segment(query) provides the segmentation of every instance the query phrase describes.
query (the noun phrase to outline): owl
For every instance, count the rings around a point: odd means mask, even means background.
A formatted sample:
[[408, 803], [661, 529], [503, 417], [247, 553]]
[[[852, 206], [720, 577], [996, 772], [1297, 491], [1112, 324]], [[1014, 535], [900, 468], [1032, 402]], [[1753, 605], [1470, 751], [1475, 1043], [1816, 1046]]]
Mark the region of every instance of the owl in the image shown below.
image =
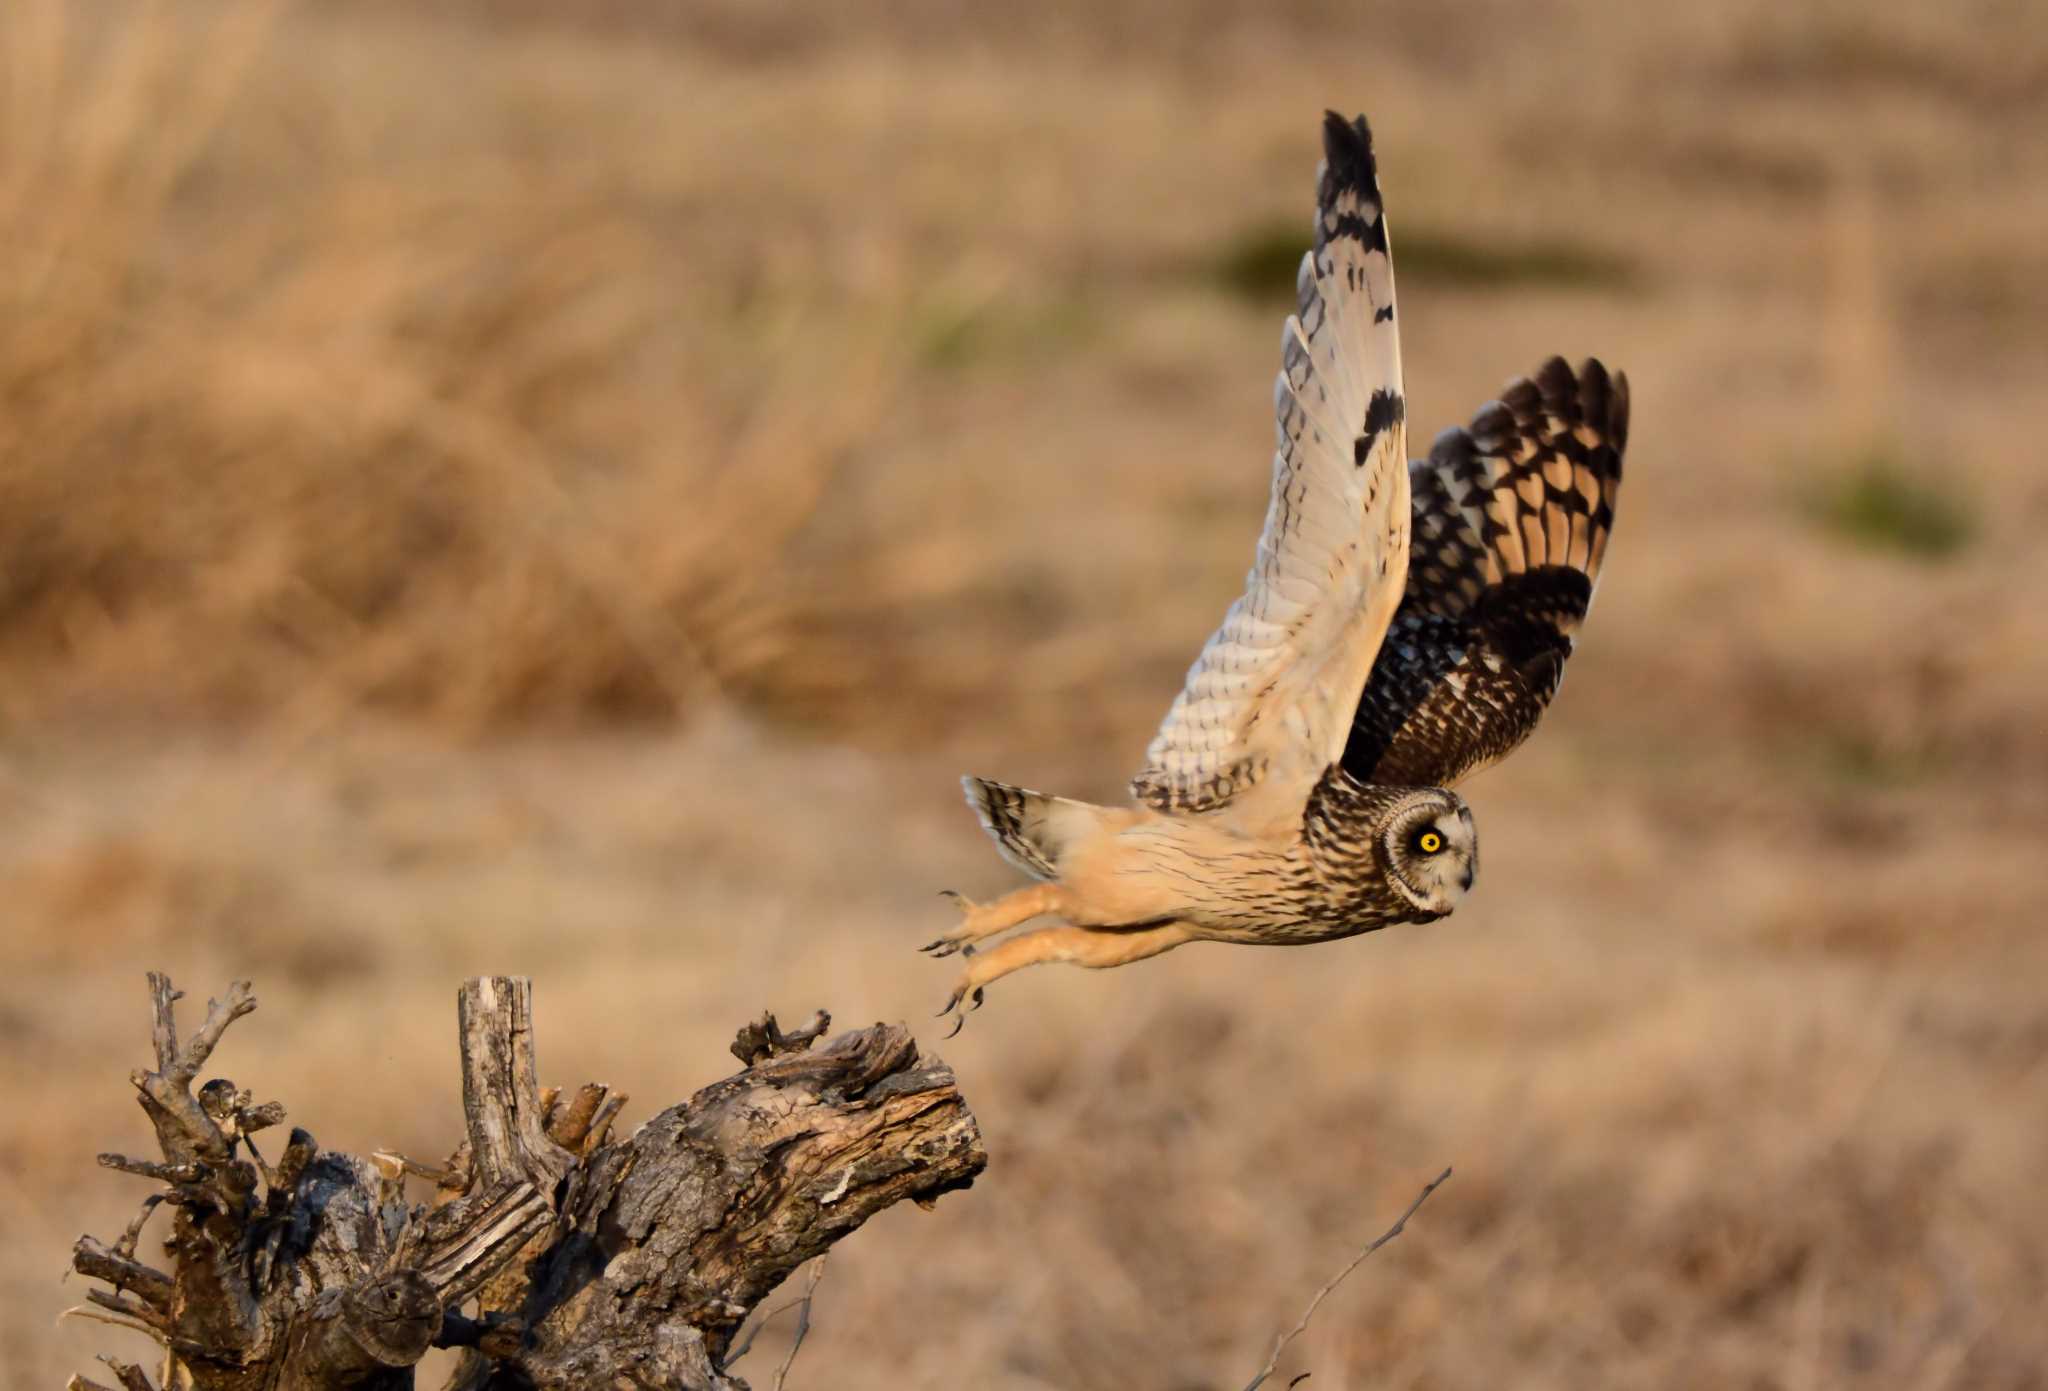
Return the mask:
[[[1472, 811], [1453, 788], [1526, 740], [1555, 692], [1592, 598], [1611, 529], [1629, 418], [1628, 379], [1590, 359], [1576, 370], [1555, 357], [1432, 443], [1427, 459], [1408, 461], [1392, 259], [1368, 124], [1326, 115], [1312, 248], [1301, 263], [1275, 387], [1277, 438], [1270, 501], [1246, 586], [1198, 657], [1130, 785], [1132, 804], [1110, 808], [968, 776], [966, 797], [1003, 857], [1037, 882], [982, 905], [953, 894], [962, 919], [924, 951], [966, 958], [942, 1015], [978, 1006], [990, 981], [1044, 961], [1104, 969], [1142, 960], [1195, 940], [1274, 946], [1315, 943], [1450, 915], [1474, 885], [1479, 857]], [[1042, 916], [1063, 919], [978, 951], [975, 945]]]

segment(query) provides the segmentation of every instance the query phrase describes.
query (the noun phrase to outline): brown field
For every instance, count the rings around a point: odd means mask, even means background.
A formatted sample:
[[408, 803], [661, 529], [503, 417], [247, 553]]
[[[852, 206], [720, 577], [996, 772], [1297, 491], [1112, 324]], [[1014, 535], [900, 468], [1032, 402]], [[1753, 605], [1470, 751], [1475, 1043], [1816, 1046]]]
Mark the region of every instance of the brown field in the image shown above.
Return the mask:
[[[636, 1120], [727, 1070], [731, 1029], [760, 1008], [925, 1022], [951, 975], [911, 951], [949, 919], [936, 888], [995, 893], [1011, 881], [957, 798], [962, 770], [1110, 799], [1249, 561], [1271, 450], [1269, 388], [1326, 105], [1371, 112], [1390, 205], [1416, 445], [1552, 352], [1599, 355], [1634, 380], [1633, 453], [1599, 604], [1552, 716], [1527, 750], [1468, 787], [1486, 847], [1480, 889], [1453, 921], [1292, 953], [1199, 946], [1124, 972], [1027, 972], [943, 1046], [987, 1132], [992, 1166], [971, 1192], [883, 1217], [834, 1253], [793, 1387], [1240, 1387], [1313, 1291], [1447, 1163], [1456, 1177], [1329, 1302], [1280, 1368], [1320, 1391], [1391, 1387], [2011, 1388], [2048, 1386], [2048, 547], [2047, 19], [2030, 4], [1603, 7], [1586, 0], [1464, 0], [1379, 14], [1340, 4], [1065, 0], [986, 22], [939, 3], [454, 4], [12, 0], [0, 7], [0, 923], [0, 1382], [51, 1387], [129, 1335], [58, 1317], [71, 1239], [119, 1230], [140, 1192], [90, 1157], [148, 1143], [123, 1079], [148, 1046], [142, 972], [161, 966], [197, 996], [250, 976], [262, 1004], [218, 1062], [333, 1147], [445, 1154], [459, 1129], [452, 994], [467, 973], [536, 976], [544, 1073], [625, 1087]], [[778, 1324], [741, 1368], [765, 1385], [786, 1341]]]

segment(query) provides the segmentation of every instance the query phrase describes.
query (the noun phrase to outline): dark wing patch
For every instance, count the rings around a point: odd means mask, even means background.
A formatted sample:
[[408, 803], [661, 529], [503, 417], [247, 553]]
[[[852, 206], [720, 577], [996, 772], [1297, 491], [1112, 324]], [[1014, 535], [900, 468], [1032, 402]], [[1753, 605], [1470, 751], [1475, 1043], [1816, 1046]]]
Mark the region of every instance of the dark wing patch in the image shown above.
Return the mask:
[[1365, 782], [1411, 786], [1450, 786], [1508, 754], [1532, 732], [1555, 691], [1590, 603], [1611, 527], [1628, 425], [1627, 379], [1590, 360], [1576, 373], [1554, 357], [1531, 379], [1516, 380], [1466, 428], [1445, 430], [1426, 459], [1410, 463], [1413, 531], [1407, 589], [1364, 691], [1343, 758], [1344, 768]]

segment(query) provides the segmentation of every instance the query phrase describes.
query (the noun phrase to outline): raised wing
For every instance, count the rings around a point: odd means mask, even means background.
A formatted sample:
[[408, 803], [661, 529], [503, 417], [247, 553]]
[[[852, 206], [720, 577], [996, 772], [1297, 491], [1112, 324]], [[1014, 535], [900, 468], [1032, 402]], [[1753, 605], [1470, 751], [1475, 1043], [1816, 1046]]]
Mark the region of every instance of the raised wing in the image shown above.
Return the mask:
[[1340, 756], [1367, 672], [1400, 596], [1410, 525], [1403, 400], [1392, 268], [1368, 126], [1328, 113], [1314, 239], [1298, 276], [1298, 309], [1283, 331], [1283, 367], [1275, 386], [1277, 442], [1271, 500], [1246, 587], [1196, 661], [1130, 786], [1137, 800], [1163, 810], [1195, 812], [1219, 808], [1255, 788], [1299, 804], [1325, 769]]
[[1575, 375], [1562, 358], [1551, 358], [1532, 379], [1518, 379], [1475, 415], [1469, 427], [1445, 430], [1434, 442], [1428, 459], [1410, 465], [1415, 533], [1405, 594], [1359, 704], [1342, 763], [1363, 782], [1448, 787], [1505, 756], [1531, 734], [1552, 696], [1592, 598], [1610, 531], [1629, 423], [1628, 379], [1589, 359]]

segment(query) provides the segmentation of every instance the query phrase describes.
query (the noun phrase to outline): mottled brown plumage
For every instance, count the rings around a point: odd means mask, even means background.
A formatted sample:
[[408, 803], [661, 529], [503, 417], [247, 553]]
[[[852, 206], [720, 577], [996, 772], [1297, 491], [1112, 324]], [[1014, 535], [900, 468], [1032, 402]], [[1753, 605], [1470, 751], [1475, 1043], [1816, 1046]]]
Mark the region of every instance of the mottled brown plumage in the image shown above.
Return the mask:
[[[982, 906], [960, 899], [962, 923], [925, 949], [970, 957], [946, 1009], [980, 1001], [986, 983], [1021, 967], [1053, 960], [1104, 969], [1199, 940], [1293, 946], [1449, 915], [1476, 878], [1478, 847], [1470, 810], [1450, 787], [1509, 752], [1531, 733], [1554, 692], [1589, 604], [1608, 540], [1628, 423], [1628, 382], [1591, 360], [1575, 372], [1555, 358], [1435, 442], [1427, 460], [1408, 463], [1391, 256], [1368, 126], [1327, 115], [1314, 242], [1298, 276], [1298, 312], [1287, 321], [1274, 397], [1277, 437], [1271, 502], [1246, 588], [1192, 668], [1132, 784], [1133, 806], [1108, 808], [976, 778], [964, 779], [969, 801], [1005, 859], [1040, 882]], [[1042, 915], [1065, 919], [977, 953], [975, 944]]]
[[1628, 381], [1590, 360], [1575, 374], [1561, 358], [1551, 358], [1532, 379], [1514, 381], [1466, 427], [1446, 429], [1434, 442], [1428, 459], [1410, 464], [1414, 527], [1406, 588], [1357, 708], [1343, 766], [1365, 782], [1451, 786], [1503, 757], [1531, 733], [1556, 688], [1593, 594], [1611, 527], [1628, 428]]

